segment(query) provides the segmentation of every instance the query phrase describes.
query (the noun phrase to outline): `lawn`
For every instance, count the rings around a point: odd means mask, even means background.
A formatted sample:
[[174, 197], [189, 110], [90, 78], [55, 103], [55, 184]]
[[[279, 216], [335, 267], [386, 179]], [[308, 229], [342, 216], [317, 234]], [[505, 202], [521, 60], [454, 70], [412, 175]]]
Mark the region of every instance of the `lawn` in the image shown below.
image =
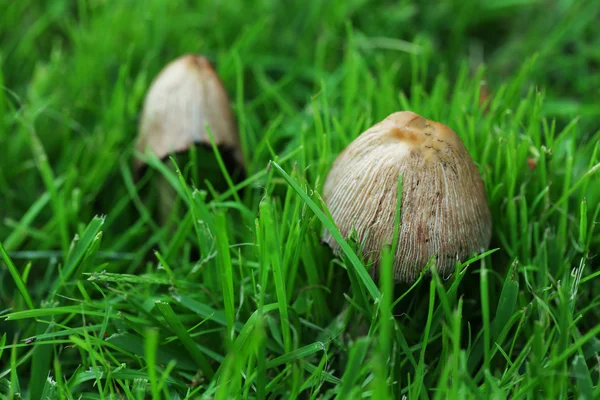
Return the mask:
[[[0, 0], [0, 399], [64, 399], [246, 399], [402, 399], [600, 399], [600, 29], [600, 8], [594, 0], [401, 1], [151, 0]], [[336, 156], [358, 135], [393, 112], [407, 109], [450, 126], [461, 138], [481, 173], [493, 222], [490, 250], [458, 264], [452, 277], [439, 276], [433, 266], [413, 284], [392, 282], [385, 261], [381, 280], [371, 280], [359, 246], [350, 240], [339, 258], [320, 240], [323, 229], [335, 229], [322, 199], [323, 183]], [[203, 54], [213, 62], [229, 95], [239, 131], [246, 169], [244, 179], [229, 181], [218, 148], [198, 149], [213, 165], [206, 170], [193, 150], [188, 158], [160, 159], [134, 151], [143, 101], [152, 80], [167, 63], [186, 53]], [[179, 213], [161, 221], [156, 186], [161, 179], [174, 188]], [[133, 169], [134, 160], [142, 157], [149, 165], [141, 175]]]

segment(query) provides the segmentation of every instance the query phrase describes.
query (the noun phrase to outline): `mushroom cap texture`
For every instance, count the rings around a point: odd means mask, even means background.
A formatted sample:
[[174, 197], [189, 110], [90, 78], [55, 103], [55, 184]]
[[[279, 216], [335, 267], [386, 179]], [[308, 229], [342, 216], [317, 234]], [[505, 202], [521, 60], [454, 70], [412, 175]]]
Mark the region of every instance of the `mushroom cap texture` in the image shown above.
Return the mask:
[[[205, 125], [209, 126], [216, 144], [231, 150], [236, 161], [243, 166], [243, 161], [239, 138], [227, 94], [220, 79], [208, 60], [202, 56], [187, 54], [171, 62], [160, 72], [151, 85], [145, 99], [136, 148], [137, 152], [144, 153], [148, 148], [161, 159], [170, 154], [188, 150], [193, 144], [198, 143], [210, 146], [210, 140]], [[143, 163], [136, 159], [136, 166], [140, 167]]]
[[[477, 168], [457, 134], [448, 127], [440, 123], [428, 120], [412, 112], [405, 111], [392, 114], [360, 135], [336, 159], [325, 181], [323, 195], [334, 221], [345, 238], [355, 231], [365, 257], [374, 259], [375, 273], [382, 246], [392, 243], [397, 195], [398, 177], [402, 174], [401, 224], [399, 228], [399, 239], [393, 267], [395, 281], [414, 282], [434, 254], [438, 272], [445, 277], [454, 271], [456, 262], [488, 247], [491, 239], [491, 215], [487, 204], [483, 183]], [[338, 255], [341, 249], [328, 231], [324, 230], [322, 238]]]

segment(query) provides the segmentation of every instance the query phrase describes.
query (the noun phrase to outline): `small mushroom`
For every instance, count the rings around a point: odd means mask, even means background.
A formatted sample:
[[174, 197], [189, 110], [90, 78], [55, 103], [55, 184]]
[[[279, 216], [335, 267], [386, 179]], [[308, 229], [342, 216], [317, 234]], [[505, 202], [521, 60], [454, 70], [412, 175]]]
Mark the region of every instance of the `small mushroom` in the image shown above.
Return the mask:
[[[432, 256], [436, 257], [437, 270], [443, 275], [453, 273], [456, 261], [488, 248], [491, 237], [491, 215], [487, 205], [483, 182], [477, 168], [457, 134], [448, 127], [440, 123], [428, 120], [412, 112], [406, 111], [392, 114], [360, 135], [336, 159], [325, 181], [323, 195], [334, 221], [345, 239], [354, 231], [365, 257], [374, 259], [375, 273], [382, 246], [392, 243], [397, 202], [398, 175], [402, 175], [402, 195], [398, 245], [394, 258], [394, 278], [398, 283], [415, 281]], [[321, 237], [338, 255], [341, 248], [326, 229]]]
[[[161, 159], [172, 153], [187, 151], [194, 144], [200, 143], [210, 146], [210, 141], [205, 126], [209, 126], [216, 144], [230, 149], [238, 163], [243, 164], [240, 142], [227, 94], [220, 79], [208, 60], [202, 56], [187, 54], [173, 61], [164, 68], [153, 82], [146, 96], [145, 100], [136, 150], [143, 153], [148, 147]], [[138, 166], [142, 164], [138, 159]]]
[[[212, 155], [211, 144], [206, 126], [209, 127], [215, 143], [223, 153], [225, 160], [232, 159], [227, 167], [234, 167], [231, 172], [243, 169], [243, 159], [239, 137], [227, 93], [220, 79], [208, 60], [202, 56], [189, 54], [180, 57], [167, 65], [152, 82], [145, 99], [136, 146], [136, 152], [145, 153], [148, 149], [162, 159], [172, 154], [187, 153], [192, 146], [198, 145], [208, 150], [198, 155], [199, 163], [203, 165], [202, 178], [207, 178], [209, 168], [218, 173], [218, 166], [215, 160], [205, 160]], [[175, 192], [166, 180], [159, 178], [158, 190], [160, 199], [160, 207], [163, 220], [169, 214], [175, 198]], [[141, 160], [136, 159], [135, 166], [138, 171], [144, 164]]]

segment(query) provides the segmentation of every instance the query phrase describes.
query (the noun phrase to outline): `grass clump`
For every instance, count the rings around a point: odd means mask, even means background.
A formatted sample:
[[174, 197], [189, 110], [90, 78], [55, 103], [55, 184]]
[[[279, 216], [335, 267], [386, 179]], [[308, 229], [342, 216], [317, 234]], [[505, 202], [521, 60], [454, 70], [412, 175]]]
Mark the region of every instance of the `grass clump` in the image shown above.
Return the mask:
[[[45, 5], [26, 0], [6, 4], [0, 18], [0, 244], [0, 398], [341, 398], [599, 398], [600, 307], [598, 262], [600, 198], [600, 114], [595, 99], [594, 7], [592, 2], [556, 2], [570, 21], [551, 26], [552, 17], [539, 2], [441, 2], [438, 7], [424, 7], [418, 3], [340, 1], [290, 5], [275, 1], [243, 2], [74, 2], [54, 0]], [[352, 242], [345, 244], [343, 257], [337, 260], [319, 240], [322, 228], [334, 230], [319, 195], [328, 170], [336, 155], [359, 133], [396, 110], [410, 110], [450, 126], [459, 134], [482, 173], [494, 224], [491, 250], [462, 264], [448, 281], [434, 273], [411, 286], [372, 281]], [[173, 169], [148, 156], [148, 174], [136, 181], [132, 167], [134, 138], [143, 97], [152, 78], [167, 61], [189, 51], [206, 53], [214, 62], [232, 98], [247, 164], [246, 179], [213, 192], [192, 156]], [[157, 221], [153, 199], [143, 195], [157, 173], [176, 190], [180, 213], [163, 225]], [[563, 83], [555, 84], [556, 65], [564, 66]], [[381, 267], [384, 272], [392, 264], [388, 252]], [[489, 97], [482, 96], [482, 80], [488, 81]], [[522, 20], [531, 22], [525, 32], [517, 29]], [[538, 48], [541, 38], [549, 34], [549, 42]]]

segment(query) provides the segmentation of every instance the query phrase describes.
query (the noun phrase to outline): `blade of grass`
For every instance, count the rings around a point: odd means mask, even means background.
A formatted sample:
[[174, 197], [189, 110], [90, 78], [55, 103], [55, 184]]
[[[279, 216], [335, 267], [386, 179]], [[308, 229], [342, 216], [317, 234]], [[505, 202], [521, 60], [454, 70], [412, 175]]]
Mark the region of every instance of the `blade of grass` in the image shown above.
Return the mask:
[[197, 366], [201, 369], [205, 376], [209, 379], [213, 378], [214, 373], [210, 365], [191, 337], [186, 329], [172, 309], [169, 303], [158, 301], [154, 303], [156, 307], [165, 319], [166, 322], [182, 343], [194, 360]]
[[276, 162], [272, 161], [270, 163], [273, 167], [296, 192], [315, 214], [334, 238], [350, 261], [353, 268], [363, 284], [369, 293], [373, 300], [378, 300], [380, 296], [380, 292], [358, 258], [355, 253], [344, 239], [334, 223], [327, 218], [324, 212], [320, 210], [316, 204], [280, 166]]
[[223, 296], [225, 314], [227, 323], [227, 333], [226, 338], [229, 347], [235, 339], [235, 331], [234, 327], [235, 321], [234, 299], [233, 274], [233, 269], [229, 246], [229, 239], [227, 233], [227, 222], [225, 216], [221, 211], [215, 214], [215, 225], [216, 241], [218, 249], [217, 256], [218, 264], [220, 271], [220, 278]]
[[34, 305], [26, 286], [21, 278], [18, 270], [3, 247], [1, 240], [0, 242], [0, 253], [4, 261], [5, 262], [18, 290], [26, 304], [29, 309], [34, 309]]
[[345, 400], [349, 397], [360, 374], [362, 369], [364, 368], [364, 362], [371, 340], [369, 337], [363, 337], [354, 342], [351, 348], [348, 360], [342, 380], [342, 386], [340, 391], [336, 396], [336, 400]]
[[310, 344], [294, 350], [272, 360], [270, 360], [266, 363], [267, 368], [273, 368], [277, 366], [295, 361], [304, 358], [321, 351], [325, 351], [325, 345], [319, 341], [314, 343]]
[[145, 352], [145, 358], [148, 374], [148, 378], [150, 385], [153, 400], [154, 399], [160, 399], [159, 392], [160, 394], [157, 378], [156, 366], [157, 364], [156, 353], [157, 351], [159, 338], [158, 331], [154, 329], [147, 329], [144, 336], [145, 340], [145, 344], [144, 348]]
[[80, 265], [80, 263], [90, 248], [94, 243], [101, 228], [104, 223], [105, 218], [96, 216], [91, 221], [86, 228], [80, 238], [69, 252], [66, 261], [65, 267], [63, 268], [59, 277], [54, 283], [51, 290], [51, 294], [56, 293], [75, 272]]

